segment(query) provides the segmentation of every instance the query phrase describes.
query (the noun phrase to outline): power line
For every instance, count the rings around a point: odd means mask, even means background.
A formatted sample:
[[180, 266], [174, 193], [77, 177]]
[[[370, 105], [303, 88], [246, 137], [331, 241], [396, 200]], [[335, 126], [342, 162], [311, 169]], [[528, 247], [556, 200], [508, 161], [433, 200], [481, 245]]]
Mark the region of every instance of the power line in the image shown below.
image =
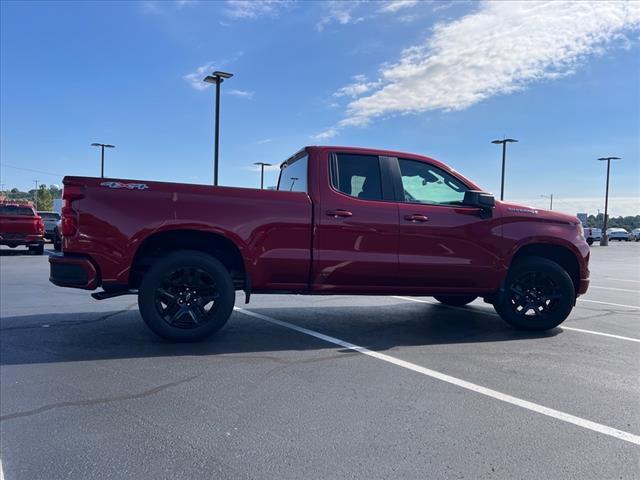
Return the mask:
[[54, 176], [60, 178], [60, 177], [64, 177], [65, 175], [57, 173], [48, 172], [39, 170], [26, 168], [22, 167], [18, 167], [4, 163], [0, 163], [1, 166], [11, 168], [18, 170], [27, 171], [37, 173]]

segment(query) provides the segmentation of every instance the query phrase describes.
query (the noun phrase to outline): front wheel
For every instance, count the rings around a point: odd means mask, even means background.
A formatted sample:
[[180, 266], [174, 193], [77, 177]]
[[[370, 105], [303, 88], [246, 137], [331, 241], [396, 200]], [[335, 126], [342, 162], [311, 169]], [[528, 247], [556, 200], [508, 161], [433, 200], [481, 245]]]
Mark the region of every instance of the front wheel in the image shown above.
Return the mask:
[[529, 257], [518, 262], [511, 267], [504, 283], [503, 290], [494, 306], [498, 314], [509, 324], [519, 329], [541, 331], [552, 329], [562, 323], [569, 315], [575, 303], [575, 291], [573, 283], [567, 272], [557, 263], [541, 257]]
[[469, 295], [465, 296], [444, 296], [438, 295], [433, 297], [440, 302], [446, 305], [453, 306], [464, 306], [470, 303], [478, 297]]
[[228, 271], [216, 258], [198, 251], [179, 251], [170, 254], [155, 263], [145, 275], [139, 288], [138, 299], [139, 308], [143, 319], [153, 332], [166, 339], [174, 341], [194, 341], [201, 340], [222, 328], [232, 313], [235, 301], [235, 292], [232, 280]]

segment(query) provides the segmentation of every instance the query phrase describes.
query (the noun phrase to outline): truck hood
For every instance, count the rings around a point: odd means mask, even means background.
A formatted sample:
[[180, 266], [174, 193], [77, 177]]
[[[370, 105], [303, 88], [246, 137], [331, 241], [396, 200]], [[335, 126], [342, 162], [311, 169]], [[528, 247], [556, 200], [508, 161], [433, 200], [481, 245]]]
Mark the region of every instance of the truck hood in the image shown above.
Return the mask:
[[575, 216], [570, 215], [554, 211], [547, 210], [525, 205], [501, 201], [496, 201], [496, 209], [498, 209], [502, 217], [514, 217], [535, 219], [560, 223], [567, 224], [578, 224], [580, 223], [579, 219]]

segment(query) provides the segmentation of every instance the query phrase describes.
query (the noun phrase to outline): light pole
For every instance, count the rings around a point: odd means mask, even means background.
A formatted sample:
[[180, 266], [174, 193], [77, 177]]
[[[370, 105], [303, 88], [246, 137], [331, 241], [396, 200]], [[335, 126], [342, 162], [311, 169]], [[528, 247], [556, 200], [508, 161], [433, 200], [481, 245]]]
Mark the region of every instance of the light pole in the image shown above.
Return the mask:
[[215, 104], [215, 119], [214, 142], [214, 186], [218, 186], [218, 171], [219, 159], [218, 155], [219, 145], [219, 126], [220, 104], [220, 87], [223, 81], [232, 77], [234, 74], [220, 71], [216, 71], [202, 80], [207, 83], [211, 83], [216, 85]]
[[115, 148], [115, 146], [110, 144], [94, 143], [92, 143], [91, 146], [96, 147], [100, 147], [101, 149], [101, 178], [104, 178], [104, 149], [107, 148]]
[[34, 204], [34, 208], [36, 211], [37, 213], [38, 207], [38, 186], [39, 180], [34, 180], [35, 185]]
[[600, 243], [601, 246], [608, 246], [608, 238], [606, 232], [607, 227], [608, 207], [609, 180], [610, 176], [610, 160], [616, 160], [621, 159], [620, 157], [610, 156], [608, 157], [601, 157], [597, 159], [600, 161], [607, 161], [607, 171], [606, 184], [605, 203], [604, 218], [601, 238]]
[[264, 170], [265, 166], [270, 166], [273, 164], [262, 162], [255, 162], [254, 165], [262, 167], [261, 168], [261, 177], [260, 188], [263, 189], [264, 187]]
[[553, 210], [553, 193], [549, 194], [551, 195], [541, 195], [542, 198], [549, 198], [550, 200], [550, 210]]
[[504, 200], [504, 190], [505, 172], [506, 150], [506, 143], [514, 143], [519, 141], [517, 140], [509, 138], [507, 139], [495, 140], [490, 143], [497, 144], [502, 144], [502, 166], [501, 185], [501, 189], [500, 200]]

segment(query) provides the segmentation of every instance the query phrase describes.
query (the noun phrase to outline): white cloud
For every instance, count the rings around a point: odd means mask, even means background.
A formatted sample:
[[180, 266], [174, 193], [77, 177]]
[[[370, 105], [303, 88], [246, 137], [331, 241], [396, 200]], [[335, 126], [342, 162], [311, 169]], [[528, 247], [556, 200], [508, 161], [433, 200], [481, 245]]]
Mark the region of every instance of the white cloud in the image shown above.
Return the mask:
[[[244, 51], [238, 51], [230, 57], [219, 61], [211, 61], [196, 68], [196, 70], [183, 76], [183, 77], [191, 86], [197, 90], [203, 91], [212, 85], [203, 82], [203, 78], [211, 73], [215, 70], [223, 67], [237, 60], [244, 55]], [[253, 96], [253, 92], [246, 92], [251, 93], [251, 97]]]
[[413, 7], [418, 4], [418, 0], [391, 0], [386, 2], [385, 2], [383, 6], [379, 9], [380, 12], [387, 13], [395, 13], [400, 10]]
[[354, 125], [365, 125], [375, 118], [386, 115], [416, 113], [432, 110], [462, 110], [490, 97], [523, 89], [532, 82], [553, 79], [572, 74], [588, 55], [601, 54], [612, 41], [624, 39], [623, 33], [640, 26], [640, 2], [563, 2], [559, 1], [543, 2], [502, 2], [484, 1], [476, 11], [454, 21], [438, 24], [424, 43], [405, 49], [396, 63], [381, 66], [382, 84], [374, 91], [348, 104], [346, 117], [331, 130]]
[[358, 23], [364, 20], [364, 17], [355, 15], [355, 12], [363, 0], [341, 1], [336, 0], [334, 1], [325, 2], [325, 13], [316, 25], [316, 31], [323, 31], [328, 24], [335, 22], [342, 25]]
[[318, 133], [311, 136], [312, 139], [317, 140], [327, 140], [336, 136], [339, 132], [340, 131], [336, 128], [330, 128], [328, 129]]
[[250, 100], [252, 99], [255, 93], [255, 92], [251, 91], [247, 91], [235, 89], [227, 92], [231, 95]]
[[261, 140], [260, 140], [255, 143], [259, 144], [259, 145], [268, 143], [272, 142], [272, 139], [270, 138], [266, 138]]
[[333, 97], [341, 97], [348, 96], [354, 98], [356, 98], [378, 87], [382, 84], [381, 80], [369, 82], [365, 75], [357, 75], [353, 77], [354, 82], [339, 89], [333, 93]]
[[227, 7], [224, 10], [227, 16], [237, 19], [254, 19], [266, 17], [277, 17], [285, 10], [292, 6], [292, 1], [288, 0], [226, 0]]

